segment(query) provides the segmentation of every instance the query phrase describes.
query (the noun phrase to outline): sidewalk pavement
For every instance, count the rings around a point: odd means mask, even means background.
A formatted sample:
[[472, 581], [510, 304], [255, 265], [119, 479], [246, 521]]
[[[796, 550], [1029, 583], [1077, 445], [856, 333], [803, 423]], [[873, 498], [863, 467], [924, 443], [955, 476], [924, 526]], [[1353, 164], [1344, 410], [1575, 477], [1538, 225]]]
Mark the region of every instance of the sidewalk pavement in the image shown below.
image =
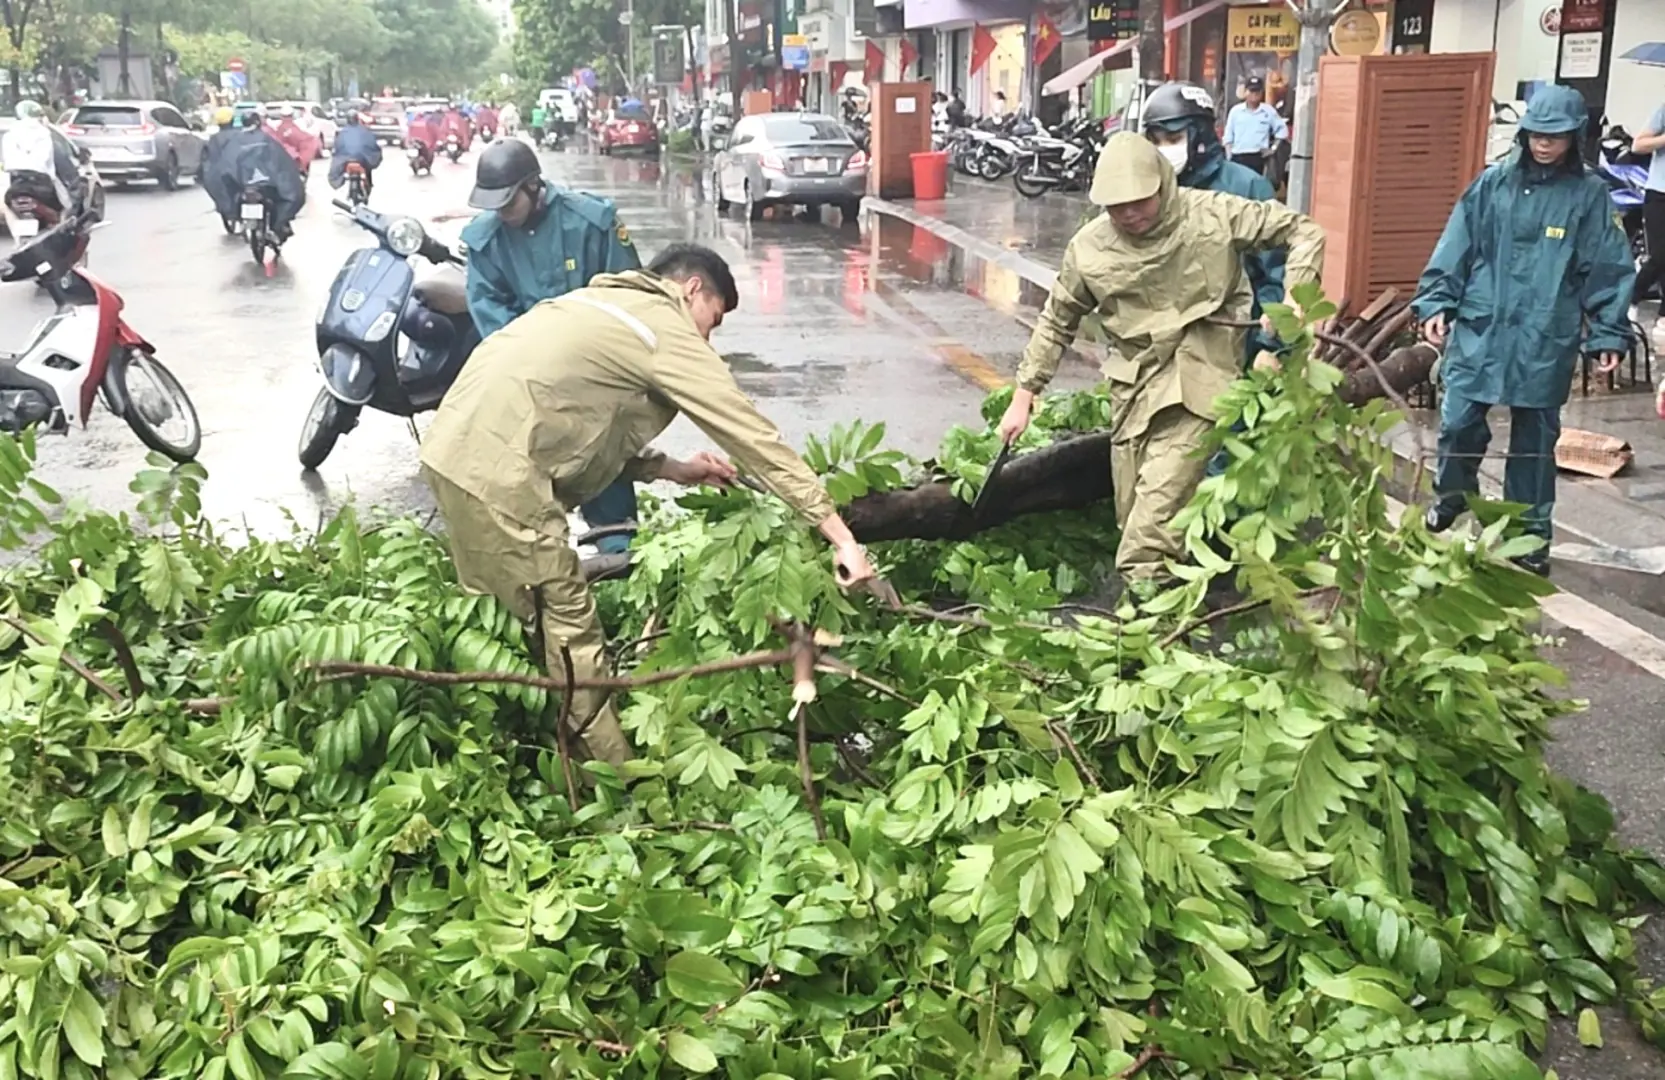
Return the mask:
[[[1555, 518], [1555, 557], [1597, 567], [1636, 570], [1665, 577], [1665, 424], [1655, 413], [1652, 385], [1612, 392], [1595, 387], [1586, 398], [1575, 383], [1572, 399], [1563, 411], [1563, 425], [1626, 439], [1635, 453], [1634, 463], [1617, 477], [1604, 480], [1562, 473]], [[984, 182], [955, 175], [948, 196], [939, 200], [891, 201], [870, 196], [863, 201], [867, 211], [906, 222], [963, 250], [967, 255], [1007, 269], [1040, 291], [1050, 289], [1066, 246], [1076, 230], [1096, 212], [1085, 197], [1053, 193], [1038, 199], [1024, 199], [1009, 184]], [[1418, 452], [1413, 424], [1422, 430], [1421, 443], [1432, 453], [1438, 423], [1434, 413], [1418, 412], [1391, 435], [1395, 452], [1413, 462]], [[1500, 497], [1505, 462], [1501, 457], [1486, 459], [1481, 468], [1482, 487], [1487, 496]], [[1502, 453], [1507, 447], [1507, 410], [1494, 410], [1492, 451]], [[1652, 384], [1665, 377], [1661, 363], [1654, 363]], [[1628, 378], [1629, 363], [1620, 372]]]

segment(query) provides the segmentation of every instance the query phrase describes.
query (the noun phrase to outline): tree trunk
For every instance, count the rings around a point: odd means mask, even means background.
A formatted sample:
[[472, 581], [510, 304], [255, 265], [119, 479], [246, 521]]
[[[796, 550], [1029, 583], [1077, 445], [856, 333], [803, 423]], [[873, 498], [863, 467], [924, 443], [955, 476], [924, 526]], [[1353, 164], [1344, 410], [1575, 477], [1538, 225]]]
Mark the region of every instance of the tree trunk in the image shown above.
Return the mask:
[[1137, 67], [1141, 79], [1160, 82], [1166, 79], [1166, 48], [1164, 0], [1140, 0], [1139, 6], [1140, 26]]
[[[865, 495], [841, 510], [854, 535], [863, 542], [902, 539], [963, 539], [985, 529], [1028, 514], [1081, 508], [1111, 496], [1110, 439], [1107, 431], [1069, 439], [1012, 460], [1000, 475], [995, 502], [979, 520], [969, 504], [956, 497], [948, 481], [937, 481], [909, 489]], [[1420, 345], [1394, 350], [1379, 366], [1394, 391], [1402, 394], [1427, 380], [1437, 354], [1430, 346]], [[1348, 375], [1336, 393], [1349, 404], [1358, 405], [1385, 395], [1374, 372], [1368, 368]]]
[[[979, 519], [970, 505], [955, 496], [948, 481], [927, 482], [913, 488], [864, 495], [840, 510], [856, 539], [865, 542], [905, 539], [965, 539], [980, 531], [1029, 514], [1084, 508], [1112, 495], [1109, 432], [1100, 432], [1063, 440], [1041, 450], [1014, 457], [1000, 475], [995, 501]], [[1394, 350], [1378, 365], [1388, 384], [1400, 395], [1427, 381], [1438, 353], [1425, 343]], [[1356, 406], [1387, 395], [1374, 371], [1368, 368], [1348, 374], [1336, 391], [1339, 399]], [[628, 554], [591, 556], [583, 561], [587, 578], [592, 581], [625, 576], [630, 571]]]
[[122, 12], [118, 42], [118, 61], [119, 67], [117, 93], [121, 98], [132, 98], [133, 92], [129, 68], [131, 25], [130, 12], [124, 8]]

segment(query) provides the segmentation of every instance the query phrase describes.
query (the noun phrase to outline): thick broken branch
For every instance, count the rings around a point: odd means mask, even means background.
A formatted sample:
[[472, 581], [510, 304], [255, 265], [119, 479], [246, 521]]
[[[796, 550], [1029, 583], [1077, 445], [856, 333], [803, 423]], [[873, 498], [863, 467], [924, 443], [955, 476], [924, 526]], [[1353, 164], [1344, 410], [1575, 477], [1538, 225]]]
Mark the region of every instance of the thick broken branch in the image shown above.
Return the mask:
[[[1047, 448], [1013, 458], [1000, 477], [1001, 494], [981, 521], [973, 517], [971, 505], [956, 497], [949, 481], [938, 481], [910, 489], [872, 494], [855, 499], [842, 512], [855, 535], [864, 542], [901, 539], [964, 539], [987, 527], [1033, 513], [1082, 508], [1111, 496], [1110, 461], [1111, 442], [1108, 433], [1096, 433], [1058, 442]], [[1346, 376], [1336, 394], [1346, 403], [1358, 406], [1379, 397], [1400, 395], [1427, 380], [1438, 353], [1426, 344], [1396, 350], [1378, 364], [1381, 377], [1367, 366]]]

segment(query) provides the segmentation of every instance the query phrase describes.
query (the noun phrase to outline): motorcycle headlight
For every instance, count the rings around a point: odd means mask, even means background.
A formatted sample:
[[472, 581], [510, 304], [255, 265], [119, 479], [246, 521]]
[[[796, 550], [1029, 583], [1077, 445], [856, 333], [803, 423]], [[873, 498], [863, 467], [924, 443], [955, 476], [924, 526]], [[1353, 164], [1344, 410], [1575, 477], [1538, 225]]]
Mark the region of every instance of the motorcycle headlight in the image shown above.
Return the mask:
[[416, 254], [421, 248], [426, 235], [419, 222], [413, 218], [399, 218], [392, 222], [387, 229], [387, 241], [389, 246], [396, 254], [407, 257]]

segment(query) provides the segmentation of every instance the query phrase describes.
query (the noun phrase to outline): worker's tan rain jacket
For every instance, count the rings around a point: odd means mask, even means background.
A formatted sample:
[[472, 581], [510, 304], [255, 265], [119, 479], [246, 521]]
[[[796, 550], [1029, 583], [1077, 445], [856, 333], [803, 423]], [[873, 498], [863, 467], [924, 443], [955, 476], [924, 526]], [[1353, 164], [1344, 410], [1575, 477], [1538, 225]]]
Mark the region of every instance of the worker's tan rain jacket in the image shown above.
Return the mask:
[[593, 497], [619, 476], [651, 479], [664, 455], [647, 447], [682, 411], [741, 467], [816, 526], [836, 511], [823, 486], [737, 385], [728, 367], [694, 326], [677, 283], [642, 270], [594, 277], [590, 286], [539, 304], [479, 346], [448, 393], [424, 439], [420, 459], [428, 469], [516, 521], [536, 525]]
[[1018, 371], [1018, 385], [1038, 393], [1050, 382], [1084, 315], [1097, 311], [1109, 337], [1110, 355], [1102, 371], [1110, 383], [1116, 440], [1138, 438], [1161, 409], [1178, 404], [1197, 417], [1212, 418], [1212, 402], [1240, 375], [1244, 332], [1209, 323], [1210, 318], [1242, 321], [1249, 319], [1254, 297], [1241, 265], [1244, 251], [1288, 247], [1286, 281], [1290, 286], [1320, 278], [1325, 240], [1318, 224], [1278, 202], [1257, 202], [1224, 193], [1178, 187], [1172, 168], [1145, 138], [1126, 131], [1107, 141], [1095, 177], [1091, 199], [1100, 205], [1134, 202], [1160, 191], [1162, 215], [1154, 229], [1140, 237], [1124, 235], [1105, 214], [1081, 229], [1069, 243], [1057, 278]]

